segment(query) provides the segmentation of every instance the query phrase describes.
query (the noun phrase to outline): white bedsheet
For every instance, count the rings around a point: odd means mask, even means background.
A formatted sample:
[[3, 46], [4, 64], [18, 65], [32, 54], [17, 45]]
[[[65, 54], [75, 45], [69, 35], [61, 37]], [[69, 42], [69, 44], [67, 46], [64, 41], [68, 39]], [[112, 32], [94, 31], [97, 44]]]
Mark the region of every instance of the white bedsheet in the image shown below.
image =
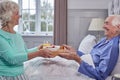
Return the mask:
[[25, 62], [25, 71], [28, 76], [29, 76], [30, 80], [94, 80], [82, 74], [77, 71], [79, 67], [79, 64], [76, 62], [72, 60], [68, 60], [57, 56], [57, 57], [49, 59], [45, 59], [45, 58], [38, 57], [29, 61]]

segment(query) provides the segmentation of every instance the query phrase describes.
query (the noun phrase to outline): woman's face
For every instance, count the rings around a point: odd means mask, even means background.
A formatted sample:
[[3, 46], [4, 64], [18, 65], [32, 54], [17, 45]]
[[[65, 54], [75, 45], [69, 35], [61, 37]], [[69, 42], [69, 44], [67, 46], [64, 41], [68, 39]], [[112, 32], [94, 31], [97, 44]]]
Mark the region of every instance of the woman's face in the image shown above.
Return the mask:
[[12, 20], [13, 21], [11, 21], [13, 25], [18, 25], [20, 16], [19, 13], [19, 11], [15, 11], [14, 13], [13, 11]]

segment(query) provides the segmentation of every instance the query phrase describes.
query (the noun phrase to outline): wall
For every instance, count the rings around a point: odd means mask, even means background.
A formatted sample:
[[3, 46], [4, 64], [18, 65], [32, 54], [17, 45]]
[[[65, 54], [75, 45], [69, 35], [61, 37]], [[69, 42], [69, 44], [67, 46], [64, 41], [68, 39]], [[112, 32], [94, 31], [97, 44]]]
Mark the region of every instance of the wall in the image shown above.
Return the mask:
[[45, 40], [46, 42], [46, 40], [50, 42], [51, 43], [53, 43], [53, 37], [51, 36], [23, 36], [23, 38], [28, 48], [32, 48], [40, 45], [44, 43]]
[[[68, 0], [68, 42], [67, 40], [68, 45], [70, 45], [74, 47], [76, 48], [74, 49], [77, 49], [79, 45], [79, 44], [84, 37], [88, 34], [88, 29], [91, 19], [94, 18], [98, 17], [103, 18], [107, 17], [107, 12], [108, 2], [111, 0]], [[36, 46], [43, 43], [44, 40], [46, 39], [52, 43], [53, 43], [53, 37], [37, 36], [23, 36], [24, 39], [29, 49], [30, 48]]]
[[[70, 45], [74, 47], [76, 49], [78, 49], [78, 47], [82, 39], [88, 34], [89, 34], [88, 29], [90, 22], [92, 18], [104, 18], [104, 19], [108, 16], [108, 12], [107, 10], [108, 4], [110, 0], [68, 0], [68, 32], [67, 30], [68, 38], [67, 37], [68, 42], [67, 40], [68, 45]], [[95, 33], [97, 32], [93, 32], [93, 35], [97, 34]], [[99, 33], [102, 34], [103, 34], [103, 32]], [[90, 33], [92, 33], [91, 31]]]
[[111, 0], [68, 0], [68, 9], [107, 9], [108, 7], [108, 2]]

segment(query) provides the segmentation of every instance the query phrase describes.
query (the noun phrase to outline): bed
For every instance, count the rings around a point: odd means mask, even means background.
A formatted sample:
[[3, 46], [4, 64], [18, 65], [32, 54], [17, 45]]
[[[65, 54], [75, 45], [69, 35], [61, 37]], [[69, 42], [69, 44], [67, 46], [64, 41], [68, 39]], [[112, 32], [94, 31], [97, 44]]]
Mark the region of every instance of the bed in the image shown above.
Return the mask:
[[[82, 74], [77, 71], [79, 67], [79, 64], [76, 62], [72, 60], [68, 60], [60, 57], [58, 56], [54, 57], [56, 58], [46, 58], [38, 57], [31, 60], [25, 62], [24, 64], [25, 69], [25, 73], [29, 76], [30, 80], [96, 80], [91, 78], [90, 78]], [[96, 43], [96, 40], [95, 36], [91, 35], [87, 35], [82, 41], [79, 46], [78, 50], [79, 50], [85, 53], [87, 55], [81, 58], [83, 59], [83, 60], [87, 62], [87, 60], [89, 64], [93, 66], [93, 63], [91, 58], [90, 58], [89, 54], [92, 48]], [[111, 78], [114, 74], [118, 74], [119, 73], [120, 75], [120, 69], [119, 71], [120, 63], [120, 56], [119, 54], [119, 58], [116, 66], [112, 73], [106, 80], [111, 80]], [[89, 55], [89, 59], [88, 57]]]
[[77, 71], [77, 70], [79, 66], [80, 65], [76, 62], [72, 60], [68, 60], [60, 57], [58, 56], [54, 57], [56, 58], [51, 58], [51, 59], [39, 57], [33, 59], [24, 63], [25, 64], [24, 68], [25, 66], [25, 73], [29, 76], [30, 80], [95, 80], [93, 79], [92, 79], [78, 72]]

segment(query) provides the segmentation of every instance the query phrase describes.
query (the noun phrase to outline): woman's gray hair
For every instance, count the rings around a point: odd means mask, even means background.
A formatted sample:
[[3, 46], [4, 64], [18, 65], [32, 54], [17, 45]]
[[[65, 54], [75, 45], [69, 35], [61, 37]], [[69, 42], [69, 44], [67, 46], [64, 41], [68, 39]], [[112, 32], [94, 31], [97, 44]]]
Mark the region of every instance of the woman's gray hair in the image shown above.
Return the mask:
[[8, 0], [3, 0], [1, 1], [0, 2], [0, 22], [1, 26], [0, 24], [1, 27], [6, 26], [7, 26], [7, 24], [11, 19], [11, 15], [12, 17], [13, 12], [18, 11], [19, 11], [19, 7], [18, 4], [12, 1]]
[[120, 15], [110, 15], [115, 17], [114, 18], [112, 21], [112, 25], [114, 26], [116, 26], [120, 25]]

